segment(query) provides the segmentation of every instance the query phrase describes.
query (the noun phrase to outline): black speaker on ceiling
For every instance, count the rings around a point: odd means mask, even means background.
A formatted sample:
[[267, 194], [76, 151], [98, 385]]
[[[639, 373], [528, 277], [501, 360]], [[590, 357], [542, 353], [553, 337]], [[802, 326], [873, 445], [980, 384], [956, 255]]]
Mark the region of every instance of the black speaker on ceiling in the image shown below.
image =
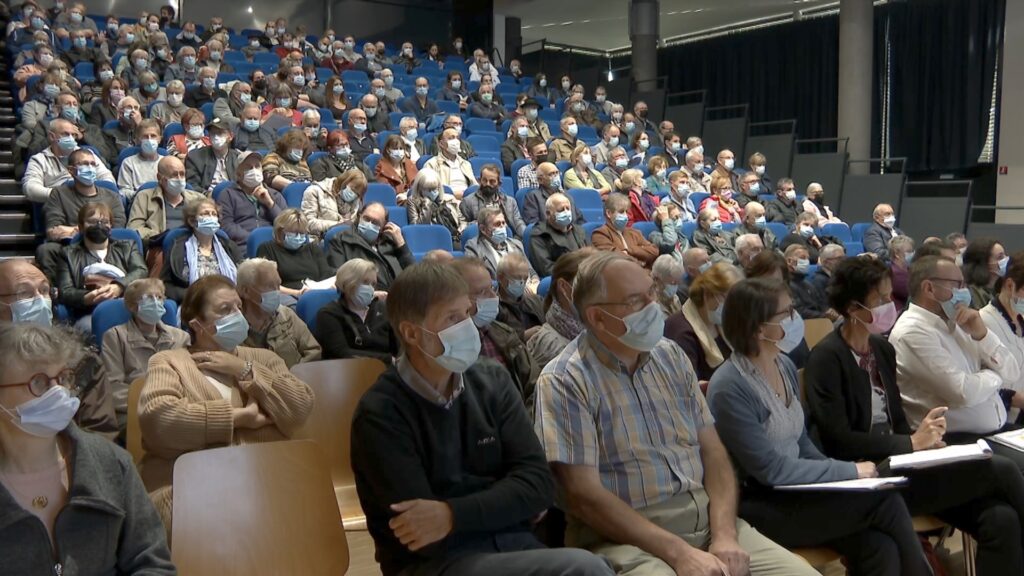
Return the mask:
[[506, 16], [505, 21], [505, 45], [502, 51], [505, 60], [504, 64], [507, 66], [510, 61], [520, 57], [522, 53], [522, 34], [521, 19], [518, 17]]

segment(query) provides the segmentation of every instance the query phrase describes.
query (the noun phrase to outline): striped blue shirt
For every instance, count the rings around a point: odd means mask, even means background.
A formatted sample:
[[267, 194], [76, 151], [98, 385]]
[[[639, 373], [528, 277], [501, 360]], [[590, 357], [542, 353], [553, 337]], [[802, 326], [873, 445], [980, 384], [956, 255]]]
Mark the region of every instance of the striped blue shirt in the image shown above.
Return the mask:
[[585, 331], [547, 365], [536, 383], [535, 430], [543, 445], [549, 462], [596, 467], [604, 487], [635, 508], [643, 508], [702, 487], [704, 473], [697, 432], [715, 425], [690, 363], [680, 348], [670, 340], [662, 339], [652, 352], [643, 356], [633, 375], [595, 338]]

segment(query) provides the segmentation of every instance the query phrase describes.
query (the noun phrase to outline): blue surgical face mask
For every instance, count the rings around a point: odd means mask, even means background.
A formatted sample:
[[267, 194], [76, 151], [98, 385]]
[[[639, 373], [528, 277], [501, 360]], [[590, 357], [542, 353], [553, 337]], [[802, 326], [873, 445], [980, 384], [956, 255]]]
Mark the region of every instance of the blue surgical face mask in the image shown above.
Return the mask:
[[[1010, 259], [1008, 256], [1004, 256], [998, 263], [998, 275], [1001, 277], [1006, 277], [1007, 269]], [[908, 258], [907, 262], [909, 265], [910, 261]]]
[[260, 122], [259, 119], [245, 119], [243, 123], [246, 130], [250, 132], [254, 132], [258, 130], [260, 126]]
[[374, 286], [366, 284], [360, 284], [357, 288], [355, 293], [352, 295], [352, 303], [361, 308], [368, 308], [373, 300], [375, 291]]
[[73, 43], [76, 48], [84, 48], [87, 46], [87, 42], [86, 38], [82, 37], [78, 37], [73, 40]]
[[214, 338], [224, 351], [232, 351], [242, 344], [248, 336], [249, 326], [247, 321], [239, 310], [233, 313], [217, 320], [215, 324], [216, 328]]
[[759, 182], [753, 182], [749, 187], [749, 191], [752, 195], [756, 195], [760, 192], [761, 188], [761, 186]]
[[11, 304], [1, 303], [11, 308], [12, 316], [13, 323], [33, 323], [49, 327], [52, 323], [52, 302], [48, 297], [38, 296], [34, 298], [19, 300]]
[[360, 221], [357, 227], [359, 233], [368, 243], [375, 243], [379, 237], [380, 229], [376, 224], [365, 221]]
[[52, 386], [43, 395], [20, 404], [14, 410], [10, 410], [5, 407], [0, 407], [11, 418], [11, 423], [26, 433], [40, 438], [53, 438], [57, 434], [67, 428], [80, 406], [80, 400], [70, 394], [69, 390], [62, 386]]
[[426, 97], [428, 93], [429, 89], [428, 87], [417, 87], [416, 86], [415, 91], [418, 96]]
[[523, 296], [525, 288], [525, 282], [521, 280], [514, 280], [509, 282], [506, 286], [506, 290], [510, 296], [517, 300]]
[[666, 284], [662, 289], [662, 293], [663, 297], [667, 298], [671, 298], [675, 297], [678, 291], [678, 285], [672, 284]]
[[1015, 298], [1013, 301], [1013, 307], [1016, 314], [1020, 315], [1024, 315], [1024, 299]]
[[76, 171], [76, 180], [81, 184], [85, 186], [92, 186], [96, 180], [97, 174], [96, 168], [91, 166], [79, 166]]
[[721, 232], [723, 227], [722, 223], [719, 219], [718, 221], [713, 221], [709, 224], [709, 228], [711, 232], [717, 234]]
[[608, 313], [608, 315], [621, 321], [627, 329], [625, 333], [616, 337], [622, 344], [631, 349], [642, 352], [651, 352], [664, 335], [665, 316], [659, 303], [652, 301], [642, 309], [638, 311], [621, 318]]
[[951, 320], [955, 318], [957, 313], [957, 304], [963, 304], [969, 307], [971, 300], [971, 296], [970, 291], [966, 288], [958, 288], [951, 290], [952, 294], [949, 300], [940, 303], [942, 309], [946, 315], [947, 319]]
[[795, 267], [796, 273], [805, 275], [809, 271], [810, 263], [809, 259], [801, 259], [803, 258], [797, 260]]
[[617, 158], [614, 162], [616, 168], [621, 169], [625, 169], [628, 165], [628, 159], [626, 158]]
[[571, 224], [573, 218], [572, 211], [567, 209], [560, 212], [556, 213], [555, 218], [556, 223], [562, 227], [566, 227]]
[[219, 224], [219, 220], [217, 216], [201, 216], [197, 218], [197, 225], [196, 227], [198, 232], [207, 236], [212, 236], [218, 232], [220, 228]]
[[794, 310], [790, 317], [777, 324], [783, 331], [783, 337], [776, 341], [768, 340], [775, 344], [783, 354], [788, 354], [802, 342], [804, 337], [804, 322], [801, 316]]
[[608, 141], [608, 147], [611, 148], [618, 146], [619, 142], [619, 138], [617, 137], [610, 137]]
[[572, 125], [568, 125], [566, 129], [566, 133], [574, 137], [578, 134], [578, 125], [574, 124], [570, 124]]
[[476, 301], [477, 312], [472, 317], [473, 322], [477, 327], [484, 328], [490, 325], [496, 318], [498, 314], [500, 306], [498, 297], [491, 297], [489, 298], [478, 298]]
[[61, 150], [66, 153], [75, 150], [77, 147], [77, 143], [73, 136], [62, 136], [58, 141], [58, 145]]
[[296, 250], [307, 244], [309, 235], [300, 233], [286, 233], [284, 239], [284, 246], [290, 250]]
[[196, 57], [187, 55], [182, 58], [183, 64], [188, 68], [193, 68], [196, 63]]
[[263, 311], [269, 314], [275, 313], [281, 305], [281, 294], [279, 290], [273, 290], [261, 293], [261, 297], [260, 306]]
[[139, 302], [137, 314], [138, 319], [149, 325], [157, 325], [160, 321], [165, 312], [164, 300], [148, 296], [144, 296]]
[[766, 225], [766, 217], [762, 216], [755, 219], [755, 227], [759, 229], [763, 229]]
[[491, 234], [491, 239], [492, 243], [497, 245], [504, 244], [508, 239], [507, 229], [505, 228], [495, 229]]
[[140, 148], [144, 153], [149, 154], [154, 154], [157, 152], [159, 143], [157, 140], [148, 139], [144, 139], [140, 141]]
[[628, 223], [628, 215], [624, 213], [617, 213], [614, 217], [613, 223], [615, 228], [620, 231], [624, 230]]
[[343, 202], [351, 204], [355, 202], [358, 198], [356, 193], [350, 189], [347, 185], [341, 192], [341, 198]]
[[288, 157], [294, 162], [299, 162], [302, 158], [304, 152], [300, 149], [289, 150]]
[[724, 300], [719, 303], [717, 307], [710, 311], [710, 319], [713, 325], [717, 326], [721, 326], [723, 321]]

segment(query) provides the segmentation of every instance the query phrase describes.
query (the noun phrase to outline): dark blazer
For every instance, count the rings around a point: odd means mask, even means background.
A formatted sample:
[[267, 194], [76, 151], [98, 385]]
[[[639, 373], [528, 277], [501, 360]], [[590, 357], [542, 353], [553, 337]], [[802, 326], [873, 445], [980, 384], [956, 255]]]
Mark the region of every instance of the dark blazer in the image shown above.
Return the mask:
[[231, 144], [234, 149], [242, 151], [253, 151], [257, 150], [272, 151], [276, 140], [276, 134], [272, 128], [264, 123], [254, 132], [249, 132], [240, 126], [235, 129], [233, 139]]
[[375, 263], [378, 271], [377, 289], [386, 291], [403, 268], [414, 265], [415, 261], [407, 243], [400, 248], [395, 246], [392, 242], [381, 237], [377, 244], [371, 245], [353, 229], [348, 229], [334, 236], [328, 245], [327, 258], [328, 264], [336, 269], [350, 259], [355, 258], [362, 258]]
[[806, 275], [802, 274], [791, 273], [791, 280], [789, 285], [794, 307], [804, 319], [823, 318], [829, 307], [826, 295], [807, 279]]
[[[187, 265], [185, 243], [192, 235], [185, 235], [177, 239], [172, 246], [169, 255], [165, 254], [163, 266], [160, 277], [164, 283], [167, 298], [182, 303], [186, 291], [189, 286], [189, 271]], [[234, 242], [227, 241], [219, 234], [214, 237], [214, 241], [219, 242], [229, 256], [237, 266], [243, 259], [243, 253]]]
[[[59, 293], [58, 301], [79, 315], [88, 313], [95, 307], [85, 304], [84, 297], [90, 290], [85, 287], [85, 278], [83, 271], [86, 266], [100, 262], [98, 258], [86, 249], [83, 239], [61, 248], [61, 256], [58, 260], [57, 276]], [[111, 239], [108, 243], [108, 249], [105, 262], [122, 270], [125, 274], [125, 278], [114, 281], [124, 287], [133, 281], [148, 276], [146, 263], [135, 242], [130, 240], [117, 240]]]
[[[893, 237], [890, 231], [877, 222], [873, 222], [871, 226], [864, 232], [862, 240], [865, 251], [876, 254], [880, 258], [888, 264], [890, 258], [888, 243]], [[897, 228], [893, 228], [899, 235], [903, 235], [903, 232]]]
[[286, 202], [281, 193], [272, 188], [267, 188], [274, 202], [273, 207], [269, 208], [260, 203], [257, 208], [248, 198], [247, 194], [239, 187], [238, 182], [234, 182], [221, 192], [216, 202], [220, 215], [220, 225], [226, 234], [241, 247], [245, 246], [250, 233], [258, 227], [272, 226], [275, 218], [281, 214], [287, 207]]
[[[526, 330], [545, 324], [545, 313], [542, 298], [528, 291], [524, 291], [522, 298], [517, 302], [500, 298], [497, 320], [506, 324], [517, 332], [518, 336], [525, 342], [524, 334]], [[538, 369], [543, 369], [542, 365]]]
[[788, 226], [792, 226], [796, 221], [797, 216], [802, 212], [802, 206], [796, 199], [790, 204], [785, 203], [777, 197], [769, 201], [765, 204], [767, 221], [784, 223]]
[[297, 250], [292, 251], [275, 241], [264, 242], [257, 250], [257, 257], [263, 258], [276, 262], [283, 286], [290, 289], [301, 289], [303, 282], [307, 278], [316, 281], [332, 278], [336, 275], [336, 269], [329, 266], [320, 245], [314, 241], [310, 241]]
[[318, 312], [315, 337], [322, 347], [322, 359], [330, 359], [366, 357], [379, 359], [386, 364], [391, 364], [392, 358], [398, 355], [398, 343], [388, 321], [385, 301], [374, 299], [369, 308], [365, 322], [354, 313], [340, 300], [327, 304]]
[[209, 103], [213, 103], [220, 98], [227, 98], [227, 93], [223, 90], [219, 88], [215, 88], [211, 93], [206, 93], [200, 84], [196, 84], [186, 90], [183, 101], [188, 107], [200, 109], [202, 105]]
[[511, 174], [512, 164], [517, 160], [526, 159], [526, 156], [523, 152], [516, 138], [509, 138], [500, 146], [500, 155], [505, 174]]
[[[217, 161], [212, 146], [205, 146], [187, 153], [185, 162], [187, 183], [196, 191], [204, 192], [209, 189], [212, 183], [217, 166]], [[235, 149], [228, 149], [225, 159], [225, 174], [227, 179], [232, 180], [236, 177], [237, 168], [240, 161], [240, 152]]]
[[528, 240], [530, 248], [530, 261], [534, 269], [540, 277], [550, 276], [552, 268], [559, 257], [566, 253], [591, 245], [582, 226], [574, 225], [565, 233], [553, 229], [545, 219], [534, 226], [531, 236]]
[[351, 169], [357, 169], [361, 171], [368, 182], [373, 181], [373, 177], [369, 170], [363, 162], [358, 160], [353, 156], [346, 160], [342, 160], [330, 154], [325, 154], [309, 164], [312, 180], [314, 182], [319, 182], [327, 178], [334, 178], [339, 176]]
[[[664, 336], [677, 344], [684, 352], [693, 367], [699, 381], [709, 381], [716, 370], [708, 364], [704, 351], [691, 324], [683, 314], [679, 312], [669, 317], [666, 321], [664, 332]], [[722, 337], [718, 336], [715, 340], [724, 359], [728, 360], [731, 355], [731, 349]]]
[[814, 347], [807, 360], [804, 375], [809, 416], [827, 456], [844, 460], [866, 460], [878, 461], [893, 455], [912, 452], [911, 431], [902, 408], [900, 394], [896, 381], [897, 367], [895, 349], [883, 336], [871, 335], [869, 341], [886, 394], [887, 406], [893, 435], [871, 434], [871, 384], [868, 374], [860, 368], [849, 347], [842, 338], [837, 328]]
[[526, 224], [538, 223], [545, 220], [546, 216], [546, 200], [555, 192], [560, 192], [566, 195], [569, 199], [574, 218], [573, 220], [575, 224], [582, 225], [585, 221], [580, 211], [577, 207], [571, 196], [561, 190], [546, 190], [542, 187], [538, 187], [527, 193], [523, 204], [522, 217]]

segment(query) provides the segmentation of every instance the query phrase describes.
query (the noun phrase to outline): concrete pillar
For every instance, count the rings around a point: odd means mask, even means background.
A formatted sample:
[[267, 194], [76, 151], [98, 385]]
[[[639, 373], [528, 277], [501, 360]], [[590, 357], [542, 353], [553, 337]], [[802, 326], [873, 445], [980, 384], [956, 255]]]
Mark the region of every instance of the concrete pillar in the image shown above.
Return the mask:
[[[849, 137], [849, 156], [854, 160], [870, 158], [871, 148], [873, 40], [873, 0], [840, 0], [838, 111], [838, 137]], [[850, 173], [866, 173], [870, 167], [864, 163], [851, 165]]]
[[629, 6], [629, 30], [632, 47], [631, 71], [636, 91], [641, 92], [655, 90], [657, 86], [657, 45], [659, 38], [659, 0], [631, 0]]

